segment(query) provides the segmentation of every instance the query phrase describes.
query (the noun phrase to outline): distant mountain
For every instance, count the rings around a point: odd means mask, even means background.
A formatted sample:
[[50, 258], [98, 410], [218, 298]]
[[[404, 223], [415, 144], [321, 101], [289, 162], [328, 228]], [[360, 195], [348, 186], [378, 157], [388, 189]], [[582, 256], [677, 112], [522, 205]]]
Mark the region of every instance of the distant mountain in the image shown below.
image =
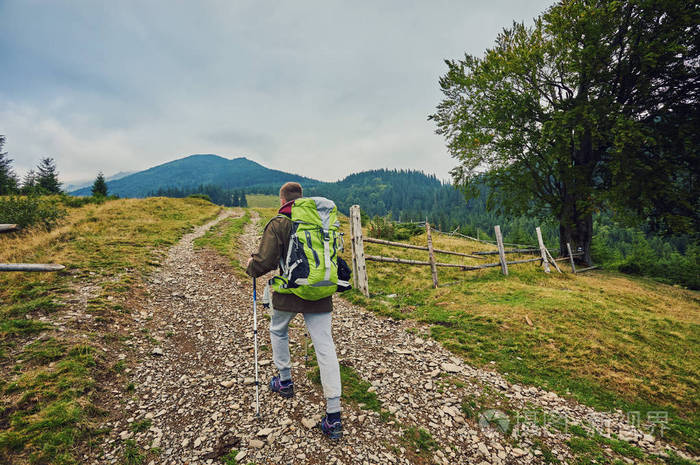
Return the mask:
[[[297, 181], [309, 185], [320, 182], [309, 178], [267, 168], [243, 157], [231, 159], [227, 159], [213, 154], [196, 154], [169, 162], [107, 182], [108, 192], [123, 197], [144, 197], [160, 189], [173, 188], [185, 190], [192, 189], [202, 185], [214, 185], [224, 189], [236, 189], [275, 185], [279, 185], [288, 181]], [[91, 195], [90, 186], [72, 191], [72, 195]]]
[[[71, 193], [74, 191], [88, 187], [91, 188], [94, 182], [94, 178], [92, 179], [87, 179], [76, 181], [72, 183], [66, 184], [64, 190]], [[131, 171], [125, 172], [121, 171], [105, 178], [107, 182], [120, 179], [131, 174], [135, 173], [137, 171]]]

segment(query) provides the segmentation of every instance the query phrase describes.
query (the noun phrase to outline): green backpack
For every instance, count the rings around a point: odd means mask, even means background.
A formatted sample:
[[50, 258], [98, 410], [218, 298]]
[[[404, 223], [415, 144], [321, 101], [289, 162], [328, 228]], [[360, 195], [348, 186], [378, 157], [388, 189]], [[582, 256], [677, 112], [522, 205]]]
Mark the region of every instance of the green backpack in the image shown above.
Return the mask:
[[[337, 219], [337, 208], [333, 201], [322, 197], [298, 198], [291, 207], [292, 226], [287, 256], [280, 258], [281, 275], [271, 279], [269, 283], [276, 292], [287, 294], [292, 293], [305, 300], [314, 301], [330, 296], [335, 292], [349, 289], [349, 269], [346, 263], [337, 256], [342, 247], [342, 240], [339, 230], [339, 223]], [[341, 270], [339, 279], [339, 265]]]

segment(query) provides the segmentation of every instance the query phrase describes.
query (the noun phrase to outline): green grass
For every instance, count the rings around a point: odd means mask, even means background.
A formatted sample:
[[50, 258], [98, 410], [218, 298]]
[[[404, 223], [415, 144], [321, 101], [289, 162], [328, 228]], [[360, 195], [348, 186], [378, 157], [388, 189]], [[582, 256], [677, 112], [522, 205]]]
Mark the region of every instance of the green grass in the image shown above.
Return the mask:
[[151, 426], [152, 423], [151, 420], [146, 419], [133, 422], [130, 427], [131, 431], [135, 432], [135, 433], [147, 431]]
[[145, 462], [146, 456], [142, 452], [134, 440], [125, 440], [125, 446], [123, 452], [124, 465], [139, 465]]
[[[343, 294], [350, 300], [380, 314], [398, 319], [410, 319], [430, 324], [430, 336], [475, 366], [495, 367], [511, 382], [540, 386], [601, 410], [639, 411], [644, 419], [649, 411], [668, 410], [670, 422], [663, 438], [684, 446], [693, 453], [700, 453], [700, 402], [697, 393], [700, 388], [700, 296], [698, 292], [665, 285], [643, 278], [632, 278], [610, 272], [596, 272], [579, 275], [551, 273], [547, 275], [535, 264], [511, 265], [509, 277], [503, 276], [498, 269], [464, 272], [440, 268], [438, 274], [440, 283], [455, 283], [432, 290], [429, 267], [424, 267], [368, 262], [370, 300], [355, 291]], [[487, 245], [436, 234], [433, 238], [435, 248], [467, 252], [488, 249]], [[365, 253], [426, 261], [427, 253], [365, 243]], [[437, 255], [440, 262], [475, 264], [498, 259], [483, 260]], [[410, 243], [424, 245], [427, 238], [423, 235], [411, 238]], [[526, 316], [534, 323], [527, 325]], [[351, 260], [347, 251], [343, 258]], [[348, 232], [346, 220], [342, 227]]]
[[246, 194], [246, 198], [248, 202], [248, 206], [251, 208], [279, 208], [279, 196], [274, 195], [254, 194]]
[[[389, 420], [392, 416], [387, 410], [383, 409], [383, 405], [377, 396], [375, 392], [369, 391], [371, 384], [360, 376], [354, 368], [346, 363], [341, 361], [340, 366], [342, 393], [341, 397], [344, 402], [348, 402], [364, 410], [368, 410], [376, 412], [380, 414], [380, 418], [385, 421]], [[317, 362], [313, 346], [309, 346], [308, 351], [309, 359], [308, 364], [311, 369], [307, 374], [308, 378], [317, 385], [321, 385], [320, 371]]]
[[426, 429], [414, 427], [407, 427], [403, 432], [401, 438], [402, 443], [407, 447], [415, 451], [418, 455], [427, 456], [434, 451], [438, 449], [438, 444]]
[[[81, 451], [92, 446], [103, 432], [94, 425], [104, 421], [105, 410], [95, 403], [95, 386], [97, 378], [104, 382], [125, 372], [126, 362], [108, 362], [107, 355], [93, 346], [92, 340], [101, 340], [112, 349], [122, 350], [122, 338], [115, 335], [108, 324], [126, 310], [114, 297], [126, 296], [140, 281], [140, 276], [158, 266], [164, 248], [174, 243], [194, 226], [214, 217], [220, 208], [197, 199], [172, 199], [155, 198], [117, 200], [68, 208], [66, 219], [49, 232], [39, 228], [10, 236], [0, 236], [0, 262], [61, 263], [68, 267], [64, 273], [0, 273], [0, 414], [0, 464], [78, 464]], [[86, 285], [98, 288], [98, 295], [89, 301], [86, 309], [105, 329], [84, 329], [69, 322], [72, 331], [63, 332], [53, 331], [54, 323], [39, 320], [49, 318], [72, 305], [74, 289]], [[140, 452], [131, 453], [127, 446], [126, 463], [139, 463]]]
[[209, 248], [230, 259], [231, 263], [240, 270], [241, 266], [238, 260], [239, 245], [237, 240], [243, 232], [245, 225], [250, 222], [250, 210], [246, 209], [243, 216], [236, 218], [229, 218], [222, 221], [211, 229], [203, 236], [195, 240], [194, 245], [200, 248]]

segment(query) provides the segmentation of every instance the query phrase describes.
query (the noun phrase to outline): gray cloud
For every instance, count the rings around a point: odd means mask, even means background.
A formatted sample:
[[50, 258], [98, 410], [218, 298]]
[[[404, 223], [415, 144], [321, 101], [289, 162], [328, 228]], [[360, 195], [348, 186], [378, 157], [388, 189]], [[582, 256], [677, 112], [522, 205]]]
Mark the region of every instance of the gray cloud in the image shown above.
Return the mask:
[[454, 163], [427, 117], [441, 98], [437, 81], [445, 69], [443, 59], [479, 53], [493, 44], [496, 34], [515, 20], [529, 20], [547, 8], [549, 1], [328, 2], [180, 1], [8, 1], [0, 2], [0, 54], [5, 72], [0, 83], [0, 133], [8, 136], [7, 147], [20, 173], [35, 165], [41, 156], [54, 156], [65, 181], [88, 178], [101, 169], [106, 173], [142, 169], [192, 153], [217, 153], [227, 157], [246, 156], [270, 167], [289, 168], [312, 177], [331, 181], [360, 170], [388, 167], [421, 169], [445, 179]]

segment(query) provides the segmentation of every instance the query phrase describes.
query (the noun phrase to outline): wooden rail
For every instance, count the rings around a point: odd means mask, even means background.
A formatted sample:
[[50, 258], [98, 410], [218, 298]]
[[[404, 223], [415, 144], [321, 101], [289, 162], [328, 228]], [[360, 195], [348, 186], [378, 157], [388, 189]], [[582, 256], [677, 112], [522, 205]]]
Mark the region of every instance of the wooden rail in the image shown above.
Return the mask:
[[[424, 266], [430, 266], [433, 264], [429, 261], [425, 261], [411, 260], [392, 257], [365, 255], [365, 260], [372, 261], [402, 264]], [[501, 263], [494, 263], [479, 265], [468, 265], [444, 263], [435, 262], [435, 266], [440, 267], [445, 267], [458, 268], [464, 271], [468, 271], [501, 266]], [[538, 257], [536, 258], [520, 260], [508, 261], [507, 264], [511, 265], [539, 261], [542, 259]]]
[[[538, 253], [539, 249], [509, 249], [504, 251], [505, 254], [519, 253], [517, 254]], [[475, 255], [497, 255], [501, 252], [497, 251], [476, 251], [472, 253]]]
[[[373, 243], [391, 246], [400, 247], [408, 249], [412, 249], [428, 251], [429, 249], [428, 247], [402, 243], [385, 240], [381, 239], [369, 238], [363, 238], [364, 243], [365, 242]], [[485, 257], [478, 256], [475, 254], [481, 254], [478, 252], [474, 252], [474, 254], [468, 254], [457, 252], [438, 249], [433, 249], [434, 253], [439, 253], [460, 256], [479, 259], [484, 259]], [[497, 252], [493, 252], [493, 253], [499, 253]]]

